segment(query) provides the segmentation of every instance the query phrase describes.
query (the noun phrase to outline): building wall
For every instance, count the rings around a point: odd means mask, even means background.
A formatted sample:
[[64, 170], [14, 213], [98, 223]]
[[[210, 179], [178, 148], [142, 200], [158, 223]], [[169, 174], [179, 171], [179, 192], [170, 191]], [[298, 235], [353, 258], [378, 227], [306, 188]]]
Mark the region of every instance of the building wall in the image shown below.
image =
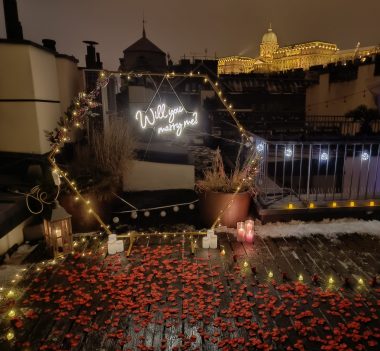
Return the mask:
[[253, 72], [262, 73], [276, 72], [302, 68], [306, 70], [315, 65], [326, 65], [334, 62], [352, 60], [356, 58], [360, 58], [374, 54], [380, 53], [380, 46], [372, 46], [364, 48], [352, 49], [340, 51], [336, 44], [314, 41], [281, 47], [274, 43], [261, 43], [260, 48], [260, 56], [255, 58], [236, 56], [225, 57], [218, 60], [218, 74], [226, 74], [249, 73]]
[[380, 76], [374, 76], [375, 64], [367, 64], [358, 66], [358, 72], [357, 79], [340, 82], [330, 82], [330, 73], [321, 74], [319, 77], [319, 84], [308, 87], [306, 91], [306, 116], [321, 115], [334, 116], [343, 115], [361, 105], [365, 105], [369, 108], [378, 108], [377, 101], [379, 95], [373, 92], [375, 87], [380, 86]]
[[39, 154], [41, 153], [40, 140], [37, 120], [36, 115], [36, 103], [32, 102], [0, 102], [0, 151], [9, 152], [34, 153]]
[[126, 191], [162, 190], [171, 189], [193, 189], [195, 180], [194, 175], [194, 165], [188, 165], [173, 164], [139, 161], [133, 161], [132, 166], [128, 171], [123, 174], [123, 190]]
[[83, 72], [79, 70], [77, 64], [73, 61], [63, 57], [57, 57], [56, 60], [57, 74], [59, 94], [61, 114], [65, 112], [70, 104], [74, 96], [76, 96], [79, 92], [84, 90], [84, 85]]
[[79, 90], [79, 74], [75, 63], [67, 58], [57, 58], [55, 54], [30, 43], [21, 43], [15, 44], [4, 41], [0, 43], [0, 151], [43, 154], [50, 150], [49, 144], [46, 140], [44, 130], [52, 130], [56, 125], [58, 119], [66, 109], [72, 98]]

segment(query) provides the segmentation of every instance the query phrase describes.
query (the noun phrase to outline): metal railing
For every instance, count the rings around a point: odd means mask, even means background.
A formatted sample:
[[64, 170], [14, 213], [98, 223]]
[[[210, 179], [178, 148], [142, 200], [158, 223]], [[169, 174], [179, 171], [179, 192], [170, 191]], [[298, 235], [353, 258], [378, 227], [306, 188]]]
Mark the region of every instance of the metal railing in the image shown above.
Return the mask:
[[366, 203], [370, 200], [380, 199], [380, 141], [360, 143], [355, 142], [342, 143], [320, 142], [281, 142], [269, 141], [258, 138], [256, 142], [256, 150], [262, 154], [262, 165], [256, 183], [261, 201], [267, 206], [285, 206], [290, 203], [296, 203], [302, 207], [309, 207], [311, 203], [315, 204], [333, 206], [341, 202], [348, 202], [351, 206], [356, 205], [355, 201]]

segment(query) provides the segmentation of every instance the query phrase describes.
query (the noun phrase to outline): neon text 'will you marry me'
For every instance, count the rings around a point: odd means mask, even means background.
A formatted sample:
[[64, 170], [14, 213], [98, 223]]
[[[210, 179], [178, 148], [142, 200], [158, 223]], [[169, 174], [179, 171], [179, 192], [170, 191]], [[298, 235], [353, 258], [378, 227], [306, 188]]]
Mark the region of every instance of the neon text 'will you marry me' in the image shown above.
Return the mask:
[[[198, 125], [197, 112], [187, 112], [182, 106], [173, 108], [169, 108], [164, 104], [160, 104], [155, 108], [150, 108], [148, 114], [140, 110], [136, 112], [135, 119], [139, 120], [141, 128], [144, 129], [150, 127], [154, 128], [157, 127], [157, 133], [160, 134], [165, 133], [169, 133], [173, 132], [178, 136], [180, 136], [185, 128], [189, 126], [193, 126]], [[178, 122], [177, 117], [181, 115], [190, 116]]]

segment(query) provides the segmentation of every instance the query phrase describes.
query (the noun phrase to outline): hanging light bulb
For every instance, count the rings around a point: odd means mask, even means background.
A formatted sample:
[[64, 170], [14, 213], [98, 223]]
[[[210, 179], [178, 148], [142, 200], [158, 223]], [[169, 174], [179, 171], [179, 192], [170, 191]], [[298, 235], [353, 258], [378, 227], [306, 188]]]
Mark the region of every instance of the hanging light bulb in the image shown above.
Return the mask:
[[271, 278], [273, 277], [273, 272], [271, 271], [268, 272], [268, 277]]
[[176, 212], [180, 211], [179, 210], [179, 205], [178, 207], [177, 205], [173, 207], [173, 211]]
[[131, 214], [131, 218], [133, 219], [135, 219], [139, 216], [138, 215], [137, 211], [132, 211]]
[[160, 214], [161, 217], [165, 217], [166, 215], [166, 211], [161, 211]]

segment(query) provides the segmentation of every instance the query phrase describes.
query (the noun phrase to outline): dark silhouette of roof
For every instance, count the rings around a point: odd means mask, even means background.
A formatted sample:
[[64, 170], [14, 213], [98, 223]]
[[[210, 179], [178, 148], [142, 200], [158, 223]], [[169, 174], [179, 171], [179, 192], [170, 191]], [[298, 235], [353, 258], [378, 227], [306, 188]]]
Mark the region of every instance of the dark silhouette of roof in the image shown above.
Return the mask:
[[148, 39], [144, 36], [123, 51], [124, 53], [133, 52], [153, 52], [160, 53], [165, 55], [165, 53]]

